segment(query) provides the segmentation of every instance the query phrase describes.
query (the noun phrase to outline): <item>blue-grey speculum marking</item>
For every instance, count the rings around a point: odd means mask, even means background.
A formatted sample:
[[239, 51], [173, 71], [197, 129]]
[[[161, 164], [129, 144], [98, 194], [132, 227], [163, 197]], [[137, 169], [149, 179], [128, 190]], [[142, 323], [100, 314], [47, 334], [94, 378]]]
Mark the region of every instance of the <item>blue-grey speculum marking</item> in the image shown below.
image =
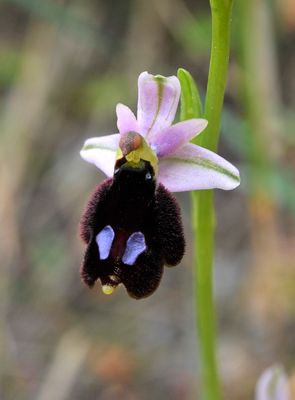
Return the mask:
[[[127, 241], [126, 246], [124, 253], [122, 257], [122, 262], [127, 265], [134, 265], [139, 255], [143, 253], [146, 249], [146, 246], [144, 234], [141, 232], [133, 232], [129, 237]], [[114, 231], [110, 225], [107, 225], [100, 231], [96, 237], [96, 242], [98, 247], [101, 260], [105, 260], [109, 257], [115, 235]]]
[[107, 259], [109, 255], [115, 234], [111, 226], [107, 224], [102, 230], [96, 237], [96, 242], [98, 246], [99, 249], [100, 259], [103, 260]]
[[124, 254], [122, 258], [123, 263], [129, 265], [134, 265], [138, 256], [146, 250], [146, 245], [144, 236], [142, 232], [133, 232], [135, 233], [131, 234], [127, 241], [126, 248]]

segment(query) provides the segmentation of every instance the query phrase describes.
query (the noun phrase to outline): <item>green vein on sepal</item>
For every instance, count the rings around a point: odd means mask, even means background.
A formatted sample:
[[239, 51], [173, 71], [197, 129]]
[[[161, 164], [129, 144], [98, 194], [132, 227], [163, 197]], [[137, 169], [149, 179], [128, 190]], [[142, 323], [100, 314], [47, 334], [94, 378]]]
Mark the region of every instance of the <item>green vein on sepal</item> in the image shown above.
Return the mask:
[[94, 149], [105, 150], [115, 152], [116, 150], [116, 148], [108, 147], [100, 145], [92, 144], [86, 144], [88, 145], [84, 145], [81, 151], [85, 151]]
[[194, 164], [209, 170], [213, 170], [228, 177], [232, 179], [238, 183], [240, 182], [240, 178], [239, 175], [236, 175], [225, 168], [224, 168], [213, 162], [207, 159], [202, 158], [188, 159], [184, 159], [175, 157], [171, 156], [173, 157], [169, 157], [169, 160], [173, 160], [175, 162], [179, 162], [183, 163]]
[[152, 123], [149, 128], [148, 133], [150, 132], [154, 125], [158, 117], [160, 111], [163, 98], [164, 84], [166, 78], [164, 76], [160, 75], [156, 75], [155, 77], [154, 75], [154, 81], [156, 82], [158, 90], [157, 95], [158, 96], [157, 101], [158, 99], [157, 105], [157, 109], [153, 120]]

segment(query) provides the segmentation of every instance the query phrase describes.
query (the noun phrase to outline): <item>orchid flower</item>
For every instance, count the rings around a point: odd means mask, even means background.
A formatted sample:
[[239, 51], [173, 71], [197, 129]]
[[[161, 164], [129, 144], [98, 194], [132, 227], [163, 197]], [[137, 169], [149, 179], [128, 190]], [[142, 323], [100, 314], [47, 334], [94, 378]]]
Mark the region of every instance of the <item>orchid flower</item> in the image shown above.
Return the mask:
[[283, 369], [279, 366], [273, 366], [264, 371], [258, 381], [256, 388], [256, 393], [255, 400], [291, 400], [290, 395], [288, 387], [288, 381]]
[[83, 159], [95, 165], [109, 177], [97, 188], [89, 202], [81, 222], [81, 235], [87, 246], [81, 269], [82, 280], [90, 287], [100, 278], [104, 294], [110, 294], [119, 283], [124, 284], [130, 296], [137, 298], [147, 297], [156, 289], [162, 276], [164, 264], [170, 266], [177, 265], [182, 259], [185, 245], [179, 207], [170, 192], [174, 192], [218, 188], [229, 190], [239, 185], [239, 172], [233, 165], [215, 153], [188, 142], [206, 128], [208, 122], [203, 119], [191, 119], [172, 125], [177, 109], [181, 92], [179, 80], [174, 76], [166, 78], [160, 75], [154, 76], [143, 71], [138, 80], [138, 97], [137, 118], [127, 106], [119, 103], [116, 108], [118, 133], [86, 140], [80, 154]]

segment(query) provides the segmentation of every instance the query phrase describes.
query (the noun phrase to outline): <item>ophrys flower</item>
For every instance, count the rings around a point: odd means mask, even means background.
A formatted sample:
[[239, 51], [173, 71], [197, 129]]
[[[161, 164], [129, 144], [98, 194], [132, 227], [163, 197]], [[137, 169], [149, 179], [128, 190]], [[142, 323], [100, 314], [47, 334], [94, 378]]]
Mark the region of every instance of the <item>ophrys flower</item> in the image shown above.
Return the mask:
[[104, 293], [111, 293], [119, 283], [123, 283], [132, 297], [139, 298], [149, 296], [157, 287], [161, 278], [164, 264], [175, 265], [180, 262], [184, 252], [184, 240], [179, 208], [174, 198], [169, 191], [173, 192], [213, 188], [232, 189], [239, 185], [239, 174], [236, 168], [217, 154], [188, 142], [206, 128], [208, 122], [203, 119], [193, 119], [173, 124], [180, 96], [180, 83], [175, 76], [170, 77], [156, 76], [144, 72], [138, 78], [138, 101], [137, 118], [126, 105], [117, 104], [117, 122], [119, 133], [106, 136], [88, 139], [81, 151], [82, 158], [100, 168], [110, 179], [106, 180], [97, 188], [90, 201], [82, 220], [82, 236], [87, 244], [87, 248], [81, 270], [82, 279], [91, 287], [100, 278]]

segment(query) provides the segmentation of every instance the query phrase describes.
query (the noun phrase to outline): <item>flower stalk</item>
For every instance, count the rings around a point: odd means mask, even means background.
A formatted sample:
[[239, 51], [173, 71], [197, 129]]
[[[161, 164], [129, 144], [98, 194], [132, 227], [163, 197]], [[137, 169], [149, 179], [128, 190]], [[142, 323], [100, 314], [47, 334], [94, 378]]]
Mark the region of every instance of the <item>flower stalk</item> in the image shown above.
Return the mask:
[[[213, 279], [214, 240], [215, 228], [214, 194], [212, 190], [205, 190], [192, 193], [193, 230], [195, 239], [195, 247], [196, 251], [194, 256], [195, 274], [194, 282], [195, 288], [196, 316], [199, 346], [202, 393], [200, 397], [205, 400], [218, 400], [222, 398], [216, 351], [216, 319], [214, 302]], [[195, 117], [205, 117], [208, 121], [208, 125], [205, 131], [198, 139], [198, 144], [210, 150], [215, 151], [218, 145], [222, 108], [226, 83], [230, 46], [230, 35], [232, 4], [233, 0], [210, 0], [212, 20], [212, 33], [211, 52], [209, 72], [204, 111], [203, 115], [199, 115], [201, 109], [195, 101]], [[182, 112], [183, 118], [186, 113]]]

